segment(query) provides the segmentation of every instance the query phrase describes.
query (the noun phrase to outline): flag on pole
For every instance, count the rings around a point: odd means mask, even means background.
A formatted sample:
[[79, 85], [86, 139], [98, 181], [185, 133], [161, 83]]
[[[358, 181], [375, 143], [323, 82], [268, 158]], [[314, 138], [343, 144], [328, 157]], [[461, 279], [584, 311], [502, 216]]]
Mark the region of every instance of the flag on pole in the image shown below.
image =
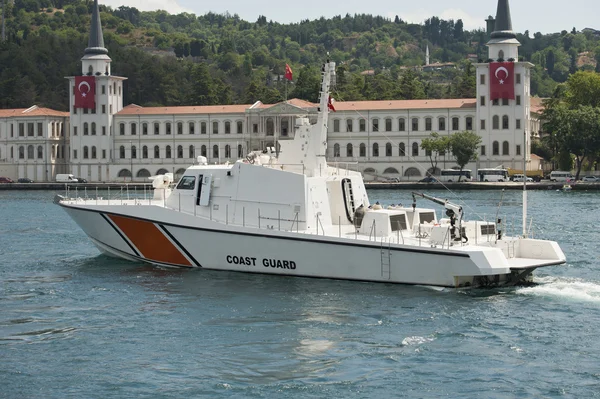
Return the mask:
[[285, 72], [285, 76], [284, 74], [285, 79], [289, 80], [290, 82], [292, 79], [292, 70], [290, 66], [286, 63]]
[[328, 99], [328, 103], [327, 105], [330, 111], [336, 112], [336, 110], [333, 104], [334, 100], [330, 95]]

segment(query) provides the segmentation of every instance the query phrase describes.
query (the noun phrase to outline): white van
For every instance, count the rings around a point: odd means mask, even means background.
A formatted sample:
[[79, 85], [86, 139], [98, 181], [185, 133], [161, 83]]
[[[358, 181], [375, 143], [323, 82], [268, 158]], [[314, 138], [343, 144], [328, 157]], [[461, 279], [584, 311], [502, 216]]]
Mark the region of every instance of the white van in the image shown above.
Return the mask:
[[533, 182], [533, 178], [529, 177], [525, 177], [525, 175], [521, 174], [514, 174], [512, 180], [515, 182], [524, 182], [525, 180], [528, 182]]
[[71, 174], [57, 174], [56, 177], [56, 182], [65, 183], [77, 183], [78, 181], [79, 180], [73, 176], [75, 175]]
[[562, 171], [552, 171], [550, 174], [550, 180], [554, 182], [566, 182], [566, 181], [574, 179], [570, 172]]

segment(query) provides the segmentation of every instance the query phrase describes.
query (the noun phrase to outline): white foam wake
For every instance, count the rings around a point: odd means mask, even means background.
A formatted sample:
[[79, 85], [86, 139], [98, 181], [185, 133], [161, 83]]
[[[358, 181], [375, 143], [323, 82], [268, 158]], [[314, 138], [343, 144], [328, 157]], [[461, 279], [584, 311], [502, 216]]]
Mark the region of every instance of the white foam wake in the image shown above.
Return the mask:
[[549, 277], [535, 279], [540, 285], [532, 287], [525, 287], [517, 289], [518, 294], [560, 298], [570, 300], [600, 303], [600, 283], [588, 282], [577, 279], [573, 279]]

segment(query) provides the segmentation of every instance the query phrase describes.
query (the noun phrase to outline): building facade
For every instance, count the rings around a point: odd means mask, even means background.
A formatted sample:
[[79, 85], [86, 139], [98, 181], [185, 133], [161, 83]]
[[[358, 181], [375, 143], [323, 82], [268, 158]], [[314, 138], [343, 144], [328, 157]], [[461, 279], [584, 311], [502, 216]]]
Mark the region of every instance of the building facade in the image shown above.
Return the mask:
[[[7, 123], [15, 125], [18, 132], [20, 121], [0, 113], [0, 144], [0, 160], [4, 158], [5, 175], [51, 181], [56, 173], [68, 172], [91, 181], [147, 181], [147, 177], [168, 172], [179, 175], [202, 154], [211, 163], [234, 162], [252, 151], [260, 151], [270, 147], [278, 148], [278, 142], [293, 138], [297, 118], [307, 116], [316, 123], [317, 104], [295, 99], [272, 105], [260, 103], [241, 105], [162, 107], [123, 106], [123, 82], [126, 78], [112, 75], [110, 58], [104, 44], [96, 0], [92, 16], [90, 39], [82, 60], [82, 76], [95, 77], [95, 105], [91, 109], [75, 107], [76, 97], [81, 89], [76, 83], [79, 77], [69, 77], [71, 105], [69, 113], [59, 113], [62, 119], [44, 121], [48, 135], [41, 137], [43, 150], [55, 162], [63, 161], [60, 168], [32, 169], [27, 156], [20, 158], [21, 147], [29, 156], [29, 148], [25, 142], [30, 136], [3, 136]], [[415, 100], [335, 102], [336, 112], [329, 113], [327, 161], [364, 172], [365, 180], [420, 179], [428, 173], [437, 174], [440, 170], [457, 166], [448, 152], [439, 158], [436, 169], [432, 168], [429, 155], [421, 147], [421, 142], [435, 132], [445, 135], [467, 130], [476, 132], [483, 139], [478, 154], [479, 159], [465, 167], [473, 170], [500, 166], [521, 170], [524, 157], [530, 160], [530, 136], [537, 133], [531, 129], [539, 125], [537, 113], [531, 111], [529, 87], [531, 63], [518, 62], [518, 42], [512, 30], [508, 0], [499, 0], [496, 19], [488, 22], [494, 24], [494, 31], [488, 44], [490, 61], [511, 60], [514, 66], [514, 99], [490, 100], [490, 87], [493, 78], [489, 62], [476, 64], [477, 82], [477, 99]], [[59, 123], [61, 136], [53, 137], [53, 123]], [[54, 152], [62, 157], [52, 158]]]

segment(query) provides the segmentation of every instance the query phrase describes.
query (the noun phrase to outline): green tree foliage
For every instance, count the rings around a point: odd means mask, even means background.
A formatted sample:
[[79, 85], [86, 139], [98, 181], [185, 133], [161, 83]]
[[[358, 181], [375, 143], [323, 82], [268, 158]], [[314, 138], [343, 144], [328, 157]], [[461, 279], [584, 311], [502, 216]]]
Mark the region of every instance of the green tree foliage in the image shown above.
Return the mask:
[[[254, 91], [251, 81], [262, 87], [258, 95], [266, 101], [285, 97], [285, 86], [278, 79], [286, 62], [294, 66], [295, 86], [289, 85], [288, 96], [317, 101], [319, 70], [327, 55], [338, 64], [338, 84], [333, 93], [340, 100], [377, 100], [464, 97], [475, 97], [475, 75], [473, 66], [465, 60], [467, 54], [477, 54], [480, 59], [487, 58], [485, 44], [489, 38], [483, 30], [465, 31], [463, 22], [431, 17], [422, 24], [409, 24], [398, 17], [393, 19], [365, 14], [345, 15], [281, 24], [260, 16], [255, 22], [243, 21], [238, 15], [209, 13], [197, 16], [189, 13], [171, 14], [165, 11], [142, 12], [133, 7], [121, 6], [115, 9], [100, 5], [106, 45], [113, 60], [113, 73], [127, 76], [125, 102], [159, 105], [192, 104], [196, 99], [210, 103], [221, 98], [228, 102], [247, 102]], [[16, 0], [5, 2], [7, 43], [0, 43], [0, 107], [12, 107], [30, 101], [60, 109], [68, 109], [68, 92], [64, 77], [79, 74], [81, 57], [87, 44], [92, 2], [81, 0]], [[597, 68], [600, 72], [600, 39], [592, 34], [566, 30], [560, 33], [544, 35], [540, 33], [518, 35], [522, 59], [536, 64], [531, 76], [532, 94], [544, 97], [552, 95], [558, 83], [564, 83], [575, 71], [595, 69], [593, 64], [580, 66], [582, 58], [598, 59]], [[458, 69], [422, 72], [427, 45], [431, 53], [431, 62], [454, 62]], [[206, 64], [211, 83], [197, 83], [198, 63]], [[197, 89], [204, 84], [210, 91], [203, 93]]]
[[[481, 144], [482, 138], [472, 131], [463, 131], [451, 135], [449, 139], [451, 151], [454, 158], [461, 171], [469, 162], [473, 162], [477, 160], [477, 151]], [[459, 180], [460, 182], [460, 175]]]
[[421, 144], [421, 148], [426, 151], [429, 155], [430, 163], [431, 161], [432, 170], [437, 170], [437, 166], [439, 158], [442, 155], [450, 148], [451, 140], [449, 136], [441, 136], [438, 132], [433, 132], [430, 137], [422, 140]]

